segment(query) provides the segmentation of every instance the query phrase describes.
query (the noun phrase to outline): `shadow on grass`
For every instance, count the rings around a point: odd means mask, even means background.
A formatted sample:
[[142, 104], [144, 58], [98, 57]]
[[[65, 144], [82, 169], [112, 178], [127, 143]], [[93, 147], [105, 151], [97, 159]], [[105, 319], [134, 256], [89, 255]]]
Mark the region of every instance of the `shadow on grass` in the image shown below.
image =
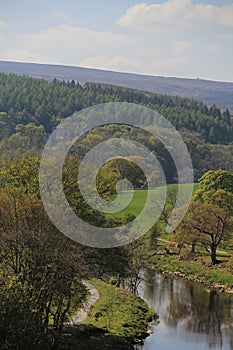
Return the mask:
[[59, 349], [64, 350], [128, 350], [133, 349], [132, 342], [128, 339], [112, 334], [105, 330], [91, 325], [80, 325], [78, 326], [71, 326], [65, 328], [62, 335]]

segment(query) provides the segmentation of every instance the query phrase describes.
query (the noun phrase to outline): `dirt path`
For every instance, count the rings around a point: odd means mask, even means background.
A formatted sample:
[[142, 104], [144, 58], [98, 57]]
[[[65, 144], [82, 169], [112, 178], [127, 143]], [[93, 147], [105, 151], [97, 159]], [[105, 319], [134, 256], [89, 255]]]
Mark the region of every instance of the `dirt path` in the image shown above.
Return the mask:
[[75, 315], [71, 317], [69, 323], [73, 325], [76, 325], [82, 323], [86, 318], [87, 317], [92, 305], [99, 299], [99, 293], [97, 289], [88, 281], [83, 281], [83, 284], [86, 286], [90, 293], [88, 300], [85, 302], [82, 308], [78, 310]]

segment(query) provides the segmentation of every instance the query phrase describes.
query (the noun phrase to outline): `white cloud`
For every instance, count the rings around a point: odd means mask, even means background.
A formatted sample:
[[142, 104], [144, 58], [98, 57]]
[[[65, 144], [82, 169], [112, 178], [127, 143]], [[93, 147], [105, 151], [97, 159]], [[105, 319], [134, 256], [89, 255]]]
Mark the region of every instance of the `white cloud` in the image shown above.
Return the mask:
[[215, 43], [210, 45], [206, 48], [206, 52], [210, 55], [214, 55], [218, 53], [219, 52], [220, 46], [218, 43]]
[[37, 63], [57, 63], [56, 60], [52, 59], [52, 58], [42, 54], [38, 52], [34, 52], [29, 50], [30, 49], [19, 49], [9, 48], [5, 50], [5, 52], [4, 57], [1, 59], [12, 61], [26, 62]]
[[68, 14], [64, 12], [63, 12], [56, 11], [51, 14], [51, 17], [59, 22], [61, 22], [63, 24], [78, 24], [79, 22], [79, 20], [78, 19], [74, 19]]
[[185, 41], [176, 41], [175, 43], [174, 41], [173, 47], [173, 51], [175, 55], [181, 55], [186, 53], [189, 52], [192, 46], [192, 43]]
[[0, 31], [2, 31], [6, 29], [7, 25], [7, 23], [1, 20], [0, 21]]
[[66, 25], [58, 25], [38, 34], [29, 34], [20, 37], [17, 43], [18, 47], [27, 48], [34, 52], [38, 52], [49, 57], [58, 58], [58, 61], [67, 63], [78, 64], [80, 60], [82, 60], [88, 57], [97, 56], [102, 56], [103, 52], [107, 52], [113, 56], [119, 55], [119, 50], [124, 51], [124, 50], [129, 52], [132, 47], [132, 51], [136, 47], [140, 47], [141, 42], [140, 38], [106, 32], [95, 32], [81, 27]]
[[80, 62], [80, 65], [84, 67], [109, 70], [131, 72], [140, 72], [143, 67], [143, 65], [141, 61], [137, 59], [130, 59], [126, 57], [121, 56], [117, 56], [109, 58], [101, 56], [97, 56], [93, 57], [90, 57]]
[[[27, 34], [14, 37], [13, 40], [4, 43], [2, 53], [2, 59], [10, 60], [34, 62], [41, 63], [52, 63], [78, 65], [82, 65], [99, 68], [117, 70], [134, 70], [135, 72], [139, 69], [144, 68], [139, 66], [140, 58], [146, 54], [150, 57], [153, 53], [151, 46], [142, 51], [142, 46], [145, 45], [142, 38], [135, 36], [131, 36], [108, 32], [95, 32], [81, 27], [62, 24], [52, 27], [42, 32], [34, 34]], [[154, 58], [158, 54], [158, 50], [154, 49]]]
[[149, 5], [144, 3], [136, 5], [128, 9], [125, 15], [124, 15], [118, 20], [118, 24], [123, 27], [127, 27], [132, 29], [141, 30], [157, 33], [167, 33], [180, 31], [185, 33], [187, 31], [197, 31], [199, 32], [205, 30], [211, 31], [228, 30], [233, 28], [233, 23], [232, 19], [233, 15], [233, 4], [223, 6], [219, 6], [199, 4], [195, 4], [190, 0], [168, 0], [162, 3]]

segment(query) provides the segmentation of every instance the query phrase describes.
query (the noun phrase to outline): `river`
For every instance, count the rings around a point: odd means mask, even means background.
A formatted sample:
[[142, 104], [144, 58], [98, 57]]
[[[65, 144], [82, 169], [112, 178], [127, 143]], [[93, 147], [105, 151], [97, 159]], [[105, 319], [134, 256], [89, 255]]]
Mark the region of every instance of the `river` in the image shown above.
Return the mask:
[[229, 294], [215, 291], [208, 292], [205, 286], [179, 278], [165, 275], [148, 269], [144, 274], [144, 280], [139, 287], [138, 291], [140, 296], [146, 301], [148, 305], [156, 311], [159, 315], [159, 323], [152, 326], [153, 332], [145, 341], [143, 346], [136, 348], [142, 350], [233, 350], [233, 294]]

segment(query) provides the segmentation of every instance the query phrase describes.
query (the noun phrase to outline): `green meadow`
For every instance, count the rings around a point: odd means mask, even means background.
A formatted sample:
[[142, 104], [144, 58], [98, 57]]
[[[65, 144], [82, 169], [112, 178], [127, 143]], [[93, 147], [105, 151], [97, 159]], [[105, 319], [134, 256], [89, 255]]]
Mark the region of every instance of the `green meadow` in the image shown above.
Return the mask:
[[[131, 190], [126, 190], [119, 192], [119, 197], [123, 199], [125, 203], [126, 202], [130, 202], [124, 209], [116, 213], [112, 214], [106, 214], [109, 216], [121, 217], [128, 213], [133, 214], [131, 215], [137, 216], [141, 213], [145, 206], [146, 202], [148, 198], [148, 189], [133, 189]], [[162, 205], [162, 192], [166, 197], [166, 205], [169, 206], [172, 200], [171, 197], [177, 196], [178, 186], [177, 184], [171, 184], [161, 187], [157, 187], [150, 190], [151, 192], [151, 197], [157, 198]], [[193, 184], [182, 184], [180, 185], [183, 191], [185, 192], [190, 190], [190, 186], [193, 186], [192, 194], [194, 194], [198, 187], [198, 182]], [[132, 199], [130, 201], [131, 195]]]

